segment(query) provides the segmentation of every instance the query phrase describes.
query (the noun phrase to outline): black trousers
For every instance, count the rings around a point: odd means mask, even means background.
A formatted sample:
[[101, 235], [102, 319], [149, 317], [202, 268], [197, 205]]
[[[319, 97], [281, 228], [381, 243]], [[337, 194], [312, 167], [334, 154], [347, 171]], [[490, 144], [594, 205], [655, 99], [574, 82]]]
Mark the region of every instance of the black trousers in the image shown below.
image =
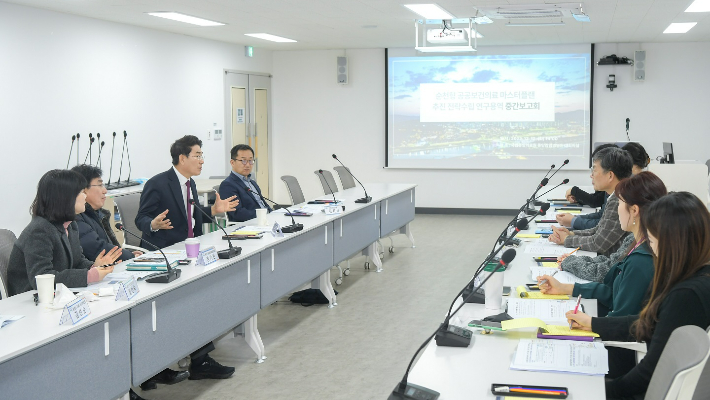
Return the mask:
[[209, 353], [215, 349], [213, 342], [210, 342], [194, 352], [190, 354], [192, 365], [198, 365], [202, 363], [205, 359]]

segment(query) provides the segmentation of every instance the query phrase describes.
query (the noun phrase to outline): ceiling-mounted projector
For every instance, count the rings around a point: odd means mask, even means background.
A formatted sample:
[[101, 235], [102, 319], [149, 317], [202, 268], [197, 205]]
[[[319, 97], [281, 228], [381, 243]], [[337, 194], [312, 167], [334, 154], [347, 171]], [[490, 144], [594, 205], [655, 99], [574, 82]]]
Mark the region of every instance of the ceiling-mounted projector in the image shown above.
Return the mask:
[[468, 35], [465, 29], [427, 29], [427, 40], [429, 43], [448, 44], [468, 44]]

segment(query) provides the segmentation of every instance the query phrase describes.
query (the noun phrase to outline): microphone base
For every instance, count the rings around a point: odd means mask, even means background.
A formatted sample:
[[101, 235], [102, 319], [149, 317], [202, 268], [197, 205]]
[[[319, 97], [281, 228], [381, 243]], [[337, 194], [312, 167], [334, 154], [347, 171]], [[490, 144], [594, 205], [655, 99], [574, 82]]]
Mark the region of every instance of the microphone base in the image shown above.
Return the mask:
[[281, 231], [284, 233], [292, 233], [297, 232], [303, 230], [303, 224], [293, 224], [291, 225], [285, 226], [281, 228]]
[[471, 294], [474, 287], [469, 286], [462, 292], [462, 297], [466, 303], [481, 304], [485, 304], [485, 292], [482, 288], [477, 291], [472, 295]]
[[153, 277], [146, 280], [146, 282], [151, 283], [168, 283], [173, 281], [179, 278], [181, 274], [181, 269], [173, 269], [158, 276]]
[[368, 196], [355, 200], [355, 203], [368, 203], [372, 201], [372, 197], [371, 196]]
[[439, 330], [436, 334], [435, 339], [438, 346], [453, 347], [467, 347], [470, 345], [472, 338], [472, 331], [467, 329], [452, 325], [445, 326], [442, 323]]
[[[530, 209], [526, 209], [525, 211], [528, 216], [530, 216], [537, 215], [540, 210]], [[546, 215], [546, 212], [542, 212], [538, 215]]]
[[535, 200], [534, 203], [535, 206], [538, 207], [542, 206], [545, 202], [543, 201]]
[[388, 398], [388, 400], [410, 400], [408, 399], [417, 400], [437, 400], [441, 394], [435, 391], [415, 384], [407, 383], [405, 387], [402, 388], [399, 382]]
[[230, 259], [234, 257], [238, 256], [241, 254], [242, 248], [240, 247], [233, 247], [220, 251], [218, 251], [218, 258], [221, 259]]
[[140, 185], [140, 183], [130, 180], [132, 181], [127, 181], [121, 182], [121, 181], [113, 183], [114, 184], [107, 184], [106, 187], [107, 190], [111, 190], [116, 189]]

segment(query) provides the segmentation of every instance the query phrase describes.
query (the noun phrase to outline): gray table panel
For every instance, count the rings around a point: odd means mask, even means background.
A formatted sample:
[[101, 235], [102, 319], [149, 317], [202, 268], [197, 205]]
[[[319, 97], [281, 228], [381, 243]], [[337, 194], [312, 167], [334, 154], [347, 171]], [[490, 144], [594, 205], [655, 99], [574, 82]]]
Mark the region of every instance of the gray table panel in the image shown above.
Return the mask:
[[[46, 399], [50, 400], [63, 399], [105, 399], [116, 398], [128, 392], [130, 385], [130, 330], [129, 313], [127, 311], [100, 322], [8, 361], [0, 365], [0, 396], [4, 399]], [[105, 322], [109, 323], [109, 356], [105, 355]]]
[[[259, 254], [196, 280], [188, 285], [182, 286], [148, 301], [138, 304], [130, 310], [131, 320], [131, 332], [133, 384], [138, 385], [173, 363], [234, 327], [258, 312], [260, 283]], [[153, 331], [152, 306], [154, 301], [156, 306], [156, 331]], [[250, 273], [247, 269], [250, 260]]]
[[379, 203], [375, 203], [354, 213], [345, 216], [333, 222], [334, 236], [334, 254], [333, 265], [337, 264], [363, 249], [374, 242], [379, 239], [380, 217], [380, 208]]
[[415, 215], [415, 206], [416, 202], [415, 195], [415, 189], [411, 189], [385, 200], [380, 202], [381, 220], [381, 234], [383, 237], [395, 230], [400, 228], [413, 220]]
[[[261, 253], [261, 306], [266, 307], [284, 295], [317, 277], [332, 267], [333, 263], [333, 223], [329, 222], [324, 225], [299, 235], [290, 240], [280, 243], [273, 247], [264, 249]], [[272, 253], [274, 262], [272, 272]], [[327, 244], [326, 241], [326, 229], [327, 231]]]

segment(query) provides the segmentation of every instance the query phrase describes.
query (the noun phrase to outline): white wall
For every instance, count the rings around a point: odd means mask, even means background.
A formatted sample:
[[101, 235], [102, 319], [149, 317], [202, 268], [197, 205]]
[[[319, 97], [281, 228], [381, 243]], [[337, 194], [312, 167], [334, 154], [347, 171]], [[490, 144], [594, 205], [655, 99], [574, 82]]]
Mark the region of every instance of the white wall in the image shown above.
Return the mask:
[[[418, 184], [417, 203], [418, 207], [516, 209], [535, 187], [545, 171], [457, 170], [416, 170], [384, 169], [385, 93], [384, 49], [367, 49], [363, 50], [348, 50], [350, 82], [347, 86], [337, 85], [335, 75], [335, 57], [344, 54], [342, 50], [273, 52], [273, 111], [274, 118], [273, 155], [274, 193], [278, 201], [287, 202], [289, 198], [284, 184], [278, 181], [280, 175], [293, 175], [298, 178], [307, 197], [321, 195], [322, 191], [313, 171], [319, 168], [330, 169], [337, 164], [329, 156], [335, 152], [363, 182], [409, 182]], [[661, 154], [661, 141], [673, 141], [677, 159], [696, 159], [703, 163], [710, 157], [709, 125], [707, 106], [710, 102], [710, 76], [706, 73], [710, 62], [710, 43], [608, 44], [597, 45], [595, 58], [610, 54], [633, 57], [633, 49], [647, 49], [647, 82], [632, 82], [632, 71], [630, 66], [595, 66], [593, 141], [625, 141], [625, 118], [631, 118], [630, 139], [642, 142], [652, 157]], [[569, 178], [572, 184], [589, 186], [588, 171], [562, 171], [554, 178]], [[618, 88], [611, 93], [606, 87], [608, 74], [616, 73]], [[563, 160], [550, 160], [557, 165]]]
[[[18, 234], [30, 219], [28, 209], [34, 196], [38, 180], [47, 170], [66, 167], [72, 134], [82, 133], [80, 161], [84, 159], [88, 146], [88, 133], [100, 133], [107, 143], [102, 156], [106, 180], [110, 158], [110, 132], [127, 130], [129, 136], [133, 177], [149, 177], [170, 167], [169, 145], [184, 134], [195, 134], [203, 140], [206, 159], [202, 175], [224, 175], [224, 141], [207, 140], [207, 132], [215, 122], [221, 127], [224, 123], [223, 69], [271, 72], [271, 51], [256, 49], [254, 59], [246, 58], [241, 46], [4, 3], [0, 2], [0, 134], [3, 139], [2, 163], [4, 167], [0, 227], [11, 229]], [[118, 164], [114, 162], [114, 181], [118, 172]], [[120, 156], [120, 146], [115, 153]]]

